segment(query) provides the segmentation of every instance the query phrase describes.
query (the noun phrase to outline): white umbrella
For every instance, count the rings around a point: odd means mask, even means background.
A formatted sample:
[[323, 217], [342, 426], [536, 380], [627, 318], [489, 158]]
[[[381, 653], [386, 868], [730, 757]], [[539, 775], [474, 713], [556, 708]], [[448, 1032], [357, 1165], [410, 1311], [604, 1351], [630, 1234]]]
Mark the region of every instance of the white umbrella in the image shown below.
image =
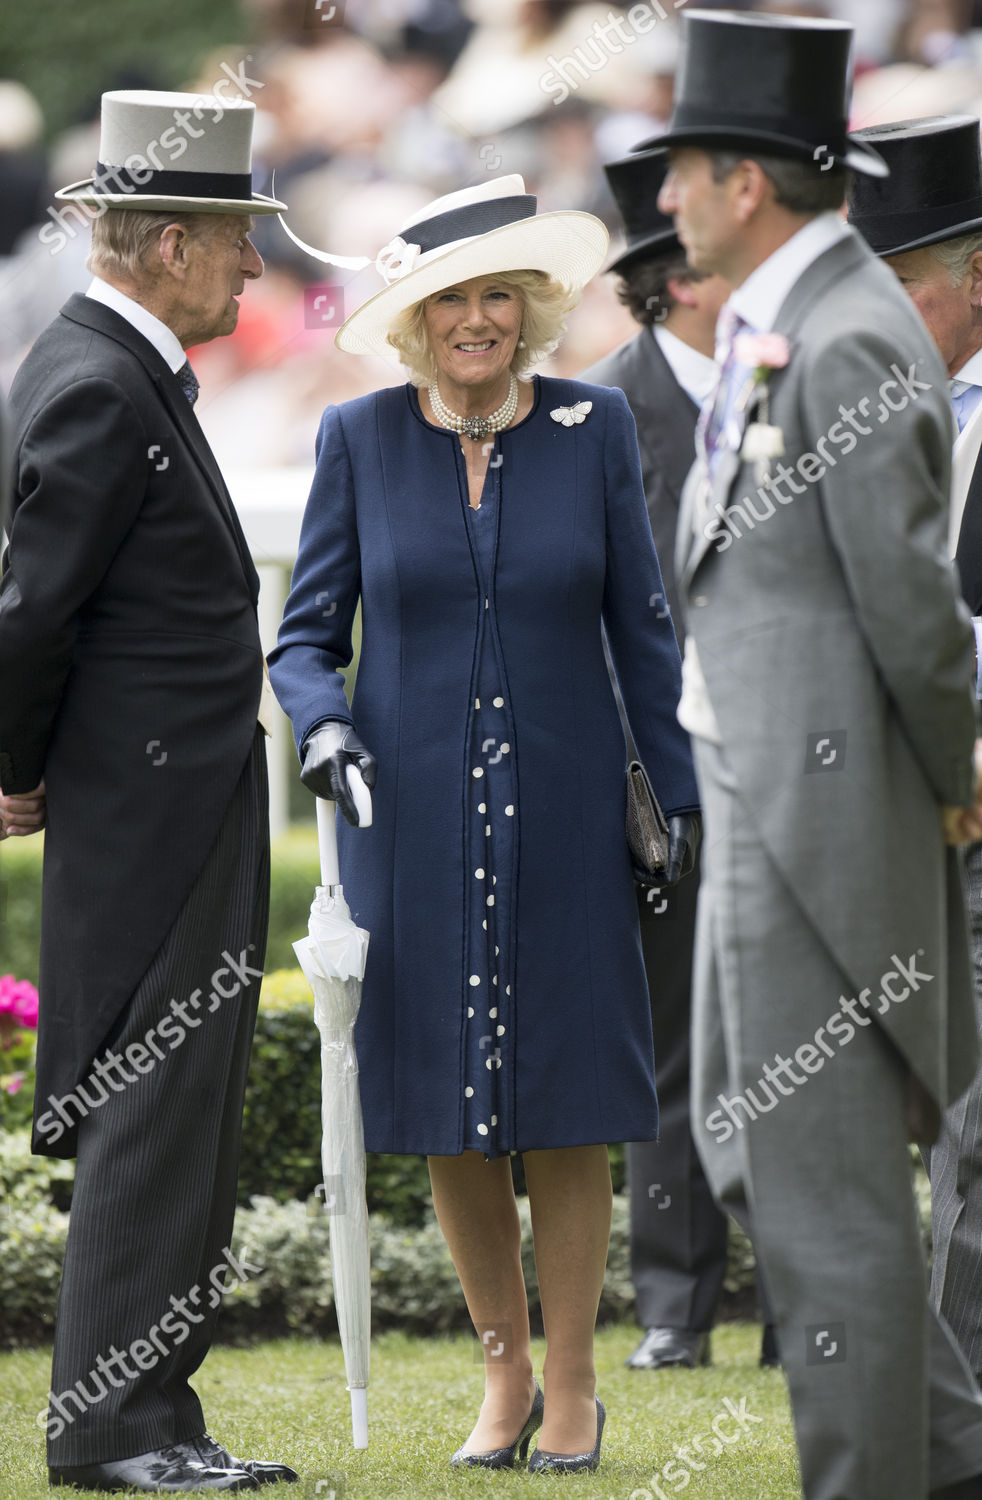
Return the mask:
[[[308, 936], [292, 945], [314, 994], [314, 1016], [321, 1036], [322, 1086], [322, 1157], [325, 1205], [329, 1214], [331, 1266], [336, 1309], [351, 1400], [353, 1444], [357, 1450], [368, 1446], [367, 1417], [371, 1303], [368, 1217], [365, 1193], [365, 1152], [353, 1031], [359, 1010], [369, 934], [354, 923], [340, 883], [334, 803], [317, 801], [322, 886], [318, 887], [311, 908]], [[372, 821], [371, 796], [356, 768], [348, 766], [348, 783], [363, 828]]]

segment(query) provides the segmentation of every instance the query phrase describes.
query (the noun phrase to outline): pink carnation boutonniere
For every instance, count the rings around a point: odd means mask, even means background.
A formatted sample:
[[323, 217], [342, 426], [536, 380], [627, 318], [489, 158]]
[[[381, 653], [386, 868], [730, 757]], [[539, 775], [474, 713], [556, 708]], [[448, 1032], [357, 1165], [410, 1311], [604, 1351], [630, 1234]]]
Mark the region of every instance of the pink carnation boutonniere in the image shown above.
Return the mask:
[[773, 372], [786, 367], [790, 359], [791, 349], [788, 341], [783, 335], [771, 332], [757, 333], [747, 331], [738, 335], [734, 343], [734, 355], [739, 364], [751, 367], [753, 372], [742, 404], [745, 411], [756, 396], [756, 419], [748, 424], [744, 432], [740, 454], [743, 460], [754, 464], [758, 484], [768, 477], [771, 459], [783, 456], [785, 450], [783, 430], [769, 421], [769, 379]]

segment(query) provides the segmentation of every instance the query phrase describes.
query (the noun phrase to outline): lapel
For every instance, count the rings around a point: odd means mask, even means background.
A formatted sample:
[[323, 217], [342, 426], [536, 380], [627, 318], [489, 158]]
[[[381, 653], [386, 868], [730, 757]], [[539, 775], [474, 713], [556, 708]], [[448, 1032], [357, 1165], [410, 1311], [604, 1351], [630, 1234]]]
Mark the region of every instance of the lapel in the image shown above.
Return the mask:
[[232, 535], [254, 603], [258, 597], [259, 580], [240, 523], [218, 466], [191, 407], [176, 377], [158, 351], [130, 324], [112, 309], [80, 294], [74, 294], [62, 309], [63, 316], [112, 340], [138, 359], [153, 382], [162, 403], [170, 414], [204, 479]]
[[[801, 275], [788, 294], [776, 318], [773, 331], [785, 336], [791, 346], [789, 368], [802, 356], [794, 337], [813, 305], [849, 272], [858, 268], [870, 254], [853, 230], [848, 235], [826, 250]], [[697, 493], [705, 488], [708, 480], [704, 465], [697, 459], [692, 478], [686, 490], [682, 523], [689, 524], [685, 535], [692, 538], [681, 571], [681, 583], [688, 584], [708, 550], [714, 545], [714, 538], [705, 536], [705, 526], [695, 526]], [[718, 514], [716, 507], [725, 508], [743, 465], [737, 452], [726, 450], [718, 462], [716, 474], [707, 501], [707, 517]], [[768, 383], [772, 401], [786, 370], [775, 370]]]
[[972, 487], [982, 443], [982, 403], [980, 403], [965, 427], [958, 435], [953, 448], [951, 501], [949, 520], [949, 545], [951, 556], [955, 554], [967, 501]]
[[645, 328], [625, 348], [618, 380], [637, 416], [638, 438], [645, 473], [655, 473], [660, 476], [664, 492], [677, 514], [686, 478], [691, 468], [698, 408], [678, 383], [650, 328]]

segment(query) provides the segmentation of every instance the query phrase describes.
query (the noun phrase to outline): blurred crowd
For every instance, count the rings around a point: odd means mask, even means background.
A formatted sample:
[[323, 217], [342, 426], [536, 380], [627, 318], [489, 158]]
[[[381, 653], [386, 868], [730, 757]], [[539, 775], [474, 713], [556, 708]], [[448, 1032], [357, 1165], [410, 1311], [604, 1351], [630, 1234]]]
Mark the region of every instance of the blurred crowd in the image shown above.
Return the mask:
[[[373, 261], [406, 217], [437, 195], [505, 173], [520, 172], [544, 209], [580, 208], [604, 217], [617, 240], [619, 226], [600, 166], [662, 129], [670, 112], [682, 0], [649, 0], [615, 5], [602, 0], [242, 0], [244, 42], [202, 56], [195, 73], [176, 86], [209, 93], [221, 77], [233, 77], [257, 106], [257, 187], [287, 201], [290, 228], [307, 243], [346, 256], [370, 256], [372, 265], [356, 273], [320, 264], [295, 247], [275, 218], [259, 221], [255, 237], [268, 269], [243, 297], [238, 331], [193, 355], [202, 386], [200, 418], [221, 465], [231, 468], [308, 464], [322, 406], [404, 378], [398, 365], [354, 358], [335, 351], [332, 332], [344, 315], [382, 285]], [[6, 388], [26, 348], [71, 292], [86, 287], [87, 234], [74, 218], [56, 220], [52, 188], [89, 176], [98, 155], [98, 112], [49, 141], [40, 103], [15, 79], [0, 82], [0, 383]], [[814, 0], [719, 6], [715, 0], [698, 0], [699, 6], [842, 18], [856, 27], [855, 127], [955, 110], [982, 113], [982, 0]], [[606, 277], [589, 286], [550, 372], [572, 376], [633, 333], [634, 326]], [[132, 71], [105, 79], [102, 87], [169, 87], [135, 45]]]

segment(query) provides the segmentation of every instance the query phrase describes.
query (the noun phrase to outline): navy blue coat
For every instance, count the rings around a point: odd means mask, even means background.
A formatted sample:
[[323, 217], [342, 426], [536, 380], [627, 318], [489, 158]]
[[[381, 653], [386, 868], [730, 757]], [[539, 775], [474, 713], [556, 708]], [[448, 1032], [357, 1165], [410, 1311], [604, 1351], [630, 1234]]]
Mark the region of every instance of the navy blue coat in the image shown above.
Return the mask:
[[[533, 411], [501, 437], [501, 495], [490, 616], [513, 719], [518, 859], [511, 927], [517, 978], [506, 1006], [509, 1091], [501, 1149], [524, 1150], [656, 1137], [657, 1125], [650, 1018], [625, 824], [625, 747], [600, 639], [603, 620], [640, 753], [667, 815], [699, 806], [688, 741], [675, 719], [681, 669], [672, 623], [661, 607], [662, 583], [645, 504], [634, 423], [622, 392], [537, 376]], [[350, 721], [379, 760], [374, 826], [356, 831], [340, 821], [342, 879], [355, 919], [372, 933], [362, 1006], [356, 1033], [367, 1148], [376, 1151], [453, 1155], [462, 1150], [462, 1064], [469, 910], [467, 795], [477, 627], [484, 604], [466, 523], [467, 481], [458, 437], [425, 421], [414, 388], [405, 385], [326, 409], [319, 432], [316, 471], [278, 646], [269, 660], [274, 686], [301, 745], [314, 723], [329, 715]], [[359, 598], [363, 615], [362, 651], [350, 713], [338, 670], [352, 659], [351, 628]], [[584, 423], [567, 428], [550, 419], [550, 410], [586, 399], [594, 406]]]

